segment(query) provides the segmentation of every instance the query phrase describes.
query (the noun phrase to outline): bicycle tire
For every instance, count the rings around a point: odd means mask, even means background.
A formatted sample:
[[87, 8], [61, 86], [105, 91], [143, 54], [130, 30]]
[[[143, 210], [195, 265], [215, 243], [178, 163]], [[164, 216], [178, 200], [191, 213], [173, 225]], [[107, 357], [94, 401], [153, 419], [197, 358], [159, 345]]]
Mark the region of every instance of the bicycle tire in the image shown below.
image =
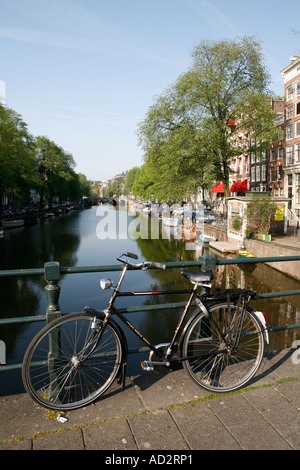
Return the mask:
[[96, 320], [98, 330], [102, 328], [104, 316], [88, 312], [67, 314], [53, 321], [44, 327], [33, 339], [29, 345], [25, 354], [22, 369], [22, 378], [25, 389], [34, 400], [44, 407], [53, 410], [64, 411], [73, 410], [87, 405], [94, 401], [108, 389], [118, 375], [122, 364], [123, 354], [122, 343], [119, 333], [112, 323], [107, 324], [98, 345], [95, 347], [97, 334], [91, 326], [95, 326], [94, 320]]
[[[236, 351], [230, 351], [221, 334], [224, 334], [229, 313], [227, 303], [217, 303], [209, 307], [209, 317], [205, 316], [202, 312], [195, 316], [187, 327], [182, 343], [181, 357], [191, 357], [183, 361], [183, 366], [191, 378], [199, 385], [205, 389], [215, 392], [227, 392], [236, 390], [246, 385], [256, 373], [261, 363], [264, 352], [263, 326], [250, 307], [246, 309], [241, 338]], [[231, 312], [238, 307], [231, 302], [229, 307]]]

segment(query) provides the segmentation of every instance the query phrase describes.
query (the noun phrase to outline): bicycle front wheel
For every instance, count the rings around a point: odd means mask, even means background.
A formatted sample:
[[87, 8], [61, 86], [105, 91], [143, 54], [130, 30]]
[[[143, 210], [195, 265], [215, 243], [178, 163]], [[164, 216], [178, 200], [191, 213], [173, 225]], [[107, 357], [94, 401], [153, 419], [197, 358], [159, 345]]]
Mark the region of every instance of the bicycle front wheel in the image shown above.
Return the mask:
[[[231, 323], [233, 315], [237, 308], [235, 304], [230, 304], [229, 310], [227, 303], [219, 303], [210, 307], [208, 318], [202, 313], [196, 316], [189, 326], [183, 339], [182, 348], [182, 356], [187, 358], [183, 363], [184, 367], [193, 380], [205, 389], [215, 392], [229, 392], [245, 386], [255, 374], [261, 363], [264, 351], [264, 341], [261, 323], [249, 308], [247, 309], [241, 326], [239, 344], [233, 348], [236, 331]], [[240, 318], [241, 312], [240, 308], [235, 318]]]
[[26, 390], [35, 401], [48, 409], [64, 411], [76, 409], [89, 404], [105, 392], [115, 379], [120, 369], [122, 361], [122, 345], [119, 334], [113, 324], [107, 324], [99, 342], [99, 337], [103, 324], [103, 317], [85, 312], [65, 315], [47, 325], [37, 334], [28, 347], [24, 357], [22, 372], [23, 383]]

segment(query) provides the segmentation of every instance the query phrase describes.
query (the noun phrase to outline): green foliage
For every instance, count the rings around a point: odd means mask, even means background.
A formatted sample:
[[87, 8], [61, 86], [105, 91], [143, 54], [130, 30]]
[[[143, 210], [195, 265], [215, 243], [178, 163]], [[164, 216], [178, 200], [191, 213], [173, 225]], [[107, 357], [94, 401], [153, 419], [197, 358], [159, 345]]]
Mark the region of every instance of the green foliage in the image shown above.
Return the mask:
[[[270, 77], [263, 62], [260, 44], [250, 36], [235, 40], [215, 41], [203, 40], [195, 48], [192, 55], [192, 64], [189, 70], [178, 78], [175, 84], [158, 97], [139, 126], [139, 142], [145, 153], [145, 161], [152, 183], [159, 192], [175, 196], [179, 193], [186, 194], [201, 186], [207, 187], [215, 180], [224, 181], [225, 194], [229, 195], [229, 170], [228, 163], [234, 157], [241, 154], [242, 150], [235, 145], [231, 132], [239, 129], [250, 134], [253, 142], [270, 139], [275, 126], [270, 106], [262, 100], [266, 95]], [[236, 120], [234, 129], [228, 126], [229, 120]]]
[[18, 114], [13, 110], [0, 105], [0, 211], [1, 207], [2, 195], [6, 192], [13, 191], [18, 195], [22, 195], [24, 188], [28, 182], [34, 182], [36, 177], [34, 170], [35, 163], [34, 156], [34, 152], [33, 137], [29, 134], [26, 124]]
[[30, 189], [36, 189], [41, 195], [43, 200], [44, 193], [48, 193], [51, 205], [54, 194], [63, 198], [70, 197], [74, 200], [78, 200], [84, 195], [90, 195], [90, 186], [85, 176], [74, 172], [75, 162], [72, 155], [46, 137], [33, 138], [21, 116], [11, 109], [0, 105], [0, 213], [2, 209], [2, 195], [9, 192], [14, 192], [20, 201], [29, 194]]
[[104, 195], [107, 197], [119, 196], [123, 194], [124, 186], [124, 178], [122, 177], [116, 177], [111, 183], [104, 191]]
[[132, 192], [132, 188], [136, 179], [137, 179], [140, 171], [140, 168], [136, 166], [131, 169], [127, 171], [125, 179], [124, 194], [127, 195], [131, 193]]
[[247, 207], [247, 222], [248, 228], [257, 233], [261, 233], [266, 235], [269, 234], [271, 223], [274, 219], [277, 208], [276, 204], [274, 203], [268, 195], [264, 196], [254, 196], [250, 202]]
[[36, 137], [36, 159], [38, 172], [41, 180], [41, 187], [43, 187], [50, 196], [50, 206], [51, 208], [53, 195], [55, 194], [61, 197], [66, 197], [68, 193], [69, 182], [73, 179], [73, 168], [76, 166], [72, 155], [65, 152], [64, 149], [56, 145], [55, 142], [51, 141], [46, 137]]

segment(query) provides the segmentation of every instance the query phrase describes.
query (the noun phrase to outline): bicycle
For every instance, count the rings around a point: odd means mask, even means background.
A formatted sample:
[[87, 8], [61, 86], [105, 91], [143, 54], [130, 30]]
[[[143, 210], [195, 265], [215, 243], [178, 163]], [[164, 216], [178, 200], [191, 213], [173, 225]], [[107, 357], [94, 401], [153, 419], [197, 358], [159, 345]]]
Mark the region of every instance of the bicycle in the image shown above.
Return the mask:
[[[117, 284], [114, 288], [112, 280], [102, 279], [100, 283], [101, 288], [113, 290], [106, 309], [101, 312], [86, 306], [83, 312], [66, 314], [46, 325], [33, 339], [29, 345], [25, 354], [22, 369], [22, 376], [25, 389], [35, 401], [46, 408], [62, 411], [73, 410], [89, 404], [105, 393], [115, 380], [125, 386], [128, 347], [125, 335], [121, 327], [112, 317], [117, 316], [150, 350], [149, 359], [142, 362], [142, 368], [147, 371], [159, 369], [172, 370], [182, 366], [193, 380], [199, 385], [212, 392], [226, 392], [235, 390], [246, 385], [257, 371], [262, 361], [264, 350], [264, 340], [268, 341], [266, 321], [262, 313], [250, 307], [249, 302], [257, 296], [255, 292], [241, 289], [210, 292], [214, 277], [212, 271], [205, 272], [182, 270], [181, 274], [193, 284], [193, 288], [176, 291], [134, 292], [121, 292], [121, 285], [128, 270], [156, 268], [165, 269], [165, 265], [153, 262], [134, 263], [127, 258], [138, 260], [137, 254], [124, 253], [116, 259], [124, 264]], [[190, 294], [183, 312], [180, 317], [171, 341], [156, 346], [143, 336], [114, 305], [116, 298], [123, 295], [162, 294], [160, 293], [183, 292]], [[193, 304], [197, 306], [192, 315], [187, 314]], [[202, 287], [201, 293], [196, 289]]]

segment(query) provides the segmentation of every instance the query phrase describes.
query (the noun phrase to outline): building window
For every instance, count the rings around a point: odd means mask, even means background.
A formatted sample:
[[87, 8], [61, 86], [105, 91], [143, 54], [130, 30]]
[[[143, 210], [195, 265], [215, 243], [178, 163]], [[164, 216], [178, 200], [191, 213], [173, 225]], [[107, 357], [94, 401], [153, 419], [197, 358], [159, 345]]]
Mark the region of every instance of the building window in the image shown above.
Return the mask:
[[270, 182], [273, 182], [274, 180], [274, 168], [272, 165], [270, 168]]
[[288, 146], [286, 149], [286, 165], [288, 166], [292, 165], [292, 146]]
[[296, 143], [298, 144], [295, 144], [295, 163], [300, 163], [300, 143]]
[[251, 155], [251, 163], [255, 163], [255, 152], [252, 152]]
[[300, 115], [300, 101], [296, 103], [295, 106], [295, 113], [297, 115], [295, 116]]
[[256, 169], [256, 182], [259, 182], [260, 181], [260, 177], [261, 173], [260, 170], [260, 166], [257, 166]]
[[261, 170], [261, 179], [262, 181], [266, 181], [266, 165], [262, 165]]
[[282, 179], [282, 165], [278, 165], [277, 168], [277, 181], [281, 181]]
[[287, 100], [291, 100], [293, 96], [293, 86], [291, 86], [287, 88]]
[[296, 84], [296, 96], [299, 96], [300, 94], [300, 82], [299, 80]]
[[297, 178], [296, 181], [296, 203], [299, 204], [300, 204], [300, 174], [298, 174], [296, 178]]
[[281, 128], [280, 127], [279, 138], [278, 137], [279, 141], [283, 140], [284, 132], [283, 134], [283, 129]]
[[292, 124], [290, 124], [286, 126], [286, 138], [288, 139], [292, 139], [293, 135], [293, 128]]
[[248, 173], [249, 173], [249, 159], [247, 155], [245, 157], [245, 172]]
[[283, 146], [280, 145], [278, 148], [278, 159], [282, 159], [283, 157]]
[[300, 121], [297, 121], [295, 124], [295, 136], [300, 136]]
[[291, 105], [287, 107], [286, 110], [286, 119], [291, 119], [293, 116], [293, 105]]
[[251, 170], [251, 181], [254, 182], [255, 182], [255, 167], [252, 167]]
[[270, 161], [274, 161], [275, 159], [275, 149], [273, 148], [271, 149], [270, 150]]
[[282, 179], [282, 165], [278, 165], [277, 168], [277, 181], [281, 181]]

